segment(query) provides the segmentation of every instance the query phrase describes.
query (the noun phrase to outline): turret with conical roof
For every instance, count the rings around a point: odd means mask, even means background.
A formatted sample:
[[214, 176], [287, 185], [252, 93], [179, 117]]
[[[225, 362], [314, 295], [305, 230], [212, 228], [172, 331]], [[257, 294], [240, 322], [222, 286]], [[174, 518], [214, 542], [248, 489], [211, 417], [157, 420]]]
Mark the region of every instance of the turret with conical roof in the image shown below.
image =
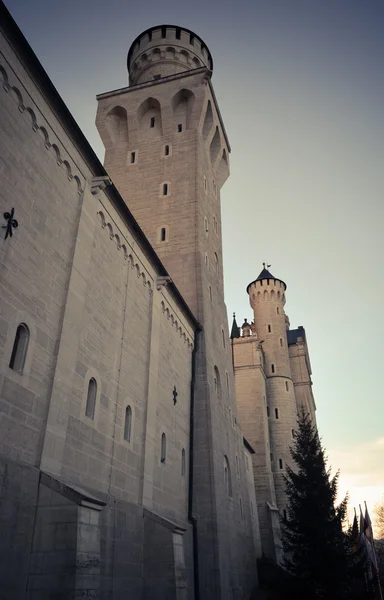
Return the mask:
[[296, 426], [296, 402], [291, 370], [286, 331], [287, 326], [284, 309], [286, 285], [284, 281], [274, 276], [269, 270], [270, 265], [263, 264], [263, 269], [257, 278], [247, 286], [247, 290], [254, 313], [255, 330], [262, 341], [265, 361], [264, 367], [266, 378], [267, 406], [269, 417], [269, 423], [271, 458], [271, 463], [275, 484], [277, 505], [281, 515], [283, 517], [286, 502], [283, 479], [287, 464], [291, 463], [289, 448], [292, 443], [293, 433]]

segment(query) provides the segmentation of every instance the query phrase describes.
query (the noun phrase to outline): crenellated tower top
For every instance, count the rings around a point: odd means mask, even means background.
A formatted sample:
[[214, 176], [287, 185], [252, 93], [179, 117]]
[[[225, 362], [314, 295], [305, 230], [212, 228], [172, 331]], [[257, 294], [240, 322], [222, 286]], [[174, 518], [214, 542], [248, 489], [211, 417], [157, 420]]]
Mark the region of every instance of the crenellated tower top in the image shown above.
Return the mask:
[[200, 37], [188, 29], [171, 25], [159, 25], [146, 30], [136, 38], [129, 49], [127, 63], [129, 75], [129, 85], [134, 85], [205, 66], [212, 72], [213, 62], [209, 49]]

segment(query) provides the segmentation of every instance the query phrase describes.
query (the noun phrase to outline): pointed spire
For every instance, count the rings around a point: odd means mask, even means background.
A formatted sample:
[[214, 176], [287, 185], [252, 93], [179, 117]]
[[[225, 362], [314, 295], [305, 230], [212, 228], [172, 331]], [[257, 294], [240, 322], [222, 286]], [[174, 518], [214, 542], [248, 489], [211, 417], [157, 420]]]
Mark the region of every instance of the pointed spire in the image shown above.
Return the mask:
[[233, 320], [230, 338], [232, 339], [241, 337], [240, 336], [240, 330], [237, 324], [236, 320], [235, 313], [233, 313]]
[[287, 287], [285, 283], [285, 282], [271, 274], [269, 270], [268, 270], [271, 266], [272, 265], [265, 262], [263, 262], [263, 268], [256, 280], [252, 281], [247, 287], [247, 292], [248, 294], [249, 287], [258, 281], [269, 280], [273, 280], [281, 282], [283, 284], [285, 291]]

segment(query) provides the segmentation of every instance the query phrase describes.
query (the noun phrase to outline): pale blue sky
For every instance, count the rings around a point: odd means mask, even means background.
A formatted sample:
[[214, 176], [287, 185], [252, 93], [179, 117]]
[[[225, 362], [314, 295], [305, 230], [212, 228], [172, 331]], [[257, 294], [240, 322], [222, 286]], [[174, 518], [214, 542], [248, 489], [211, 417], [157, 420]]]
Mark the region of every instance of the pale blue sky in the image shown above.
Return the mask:
[[354, 487], [356, 499], [372, 499], [384, 492], [384, 423], [382, 367], [383, 319], [383, 240], [384, 90], [383, 59], [384, 3], [380, 0], [239, 0], [235, 3], [216, 0], [185, 2], [148, 0], [140, 4], [118, 0], [65, 0], [6, 0], [6, 4], [99, 157], [103, 160], [103, 148], [95, 127], [96, 94], [127, 85], [126, 56], [131, 42], [141, 31], [155, 24], [174, 23], [195, 31], [208, 44], [214, 59], [213, 81], [232, 148], [230, 178], [222, 192], [222, 210], [226, 301], [229, 315], [235, 310], [239, 320], [252, 317], [245, 288], [260, 272], [264, 260], [272, 264], [271, 272], [288, 284], [286, 310], [293, 326], [305, 325], [310, 352], [319, 427], [334, 466], [342, 468], [346, 486]]

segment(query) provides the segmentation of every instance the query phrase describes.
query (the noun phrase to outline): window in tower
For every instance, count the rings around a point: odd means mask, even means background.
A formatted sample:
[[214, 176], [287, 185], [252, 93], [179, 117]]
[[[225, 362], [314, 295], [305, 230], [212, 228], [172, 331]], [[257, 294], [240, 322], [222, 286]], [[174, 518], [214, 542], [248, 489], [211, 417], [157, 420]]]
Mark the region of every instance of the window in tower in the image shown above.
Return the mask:
[[208, 255], [209, 254], [205, 253], [205, 265], [207, 269], [208, 267]]
[[271, 280], [267, 279], [267, 285], [270, 285], [270, 281]]
[[130, 164], [134, 164], [136, 159], [136, 154], [135, 152], [131, 152], [130, 157]]
[[283, 347], [283, 340], [284, 339], [280, 338], [280, 346]]
[[183, 128], [182, 124], [178, 124], [178, 131], [179, 133], [182, 132]]
[[155, 117], [151, 117], [150, 122], [150, 127], [153, 128], [154, 128], [155, 124]]
[[272, 373], [275, 373], [275, 368], [274, 364], [271, 364], [271, 369]]
[[167, 196], [168, 194], [168, 185], [169, 184], [165, 183], [163, 185], [163, 196]]
[[181, 38], [181, 30], [180, 28], [176, 28], [176, 39], [180, 40]]
[[165, 433], [162, 433], [161, 442], [161, 463], [165, 463], [166, 457], [166, 438]]
[[161, 235], [160, 237], [162, 242], [165, 241], [166, 241], [166, 230], [163, 226], [163, 228], [161, 228]]
[[9, 364], [10, 368], [22, 375], [25, 363], [29, 342], [30, 337], [30, 333], [29, 329], [25, 323], [21, 323], [17, 328], [14, 342], [11, 357]]
[[214, 366], [214, 385], [215, 391], [219, 398], [220, 396], [221, 398], [221, 385], [220, 374], [217, 367], [218, 366]]
[[208, 227], [208, 220], [206, 216], [204, 219], [204, 225], [205, 231], [207, 234], [209, 230]]
[[164, 155], [167, 156], [169, 156], [169, 145], [165, 145], [164, 151]]
[[286, 391], [289, 391], [289, 385], [287, 380], [285, 383]]
[[217, 253], [215, 251], [214, 255], [215, 267], [215, 273], [218, 274], [219, 270], [219, 261]]
[[207, 190], [207, 180], [205, 176], [204, 177], [204, 188], [206, 192]]
[[278, 419], [279, 419], [279, 412], [278, 408], [275, 408], [275, 418]]
[[96, 380], [92, 377], [89, 381], [88, 388], [86, 405], [85, 414], [88, 417], [93, 420], [95, 413], [96, 398], [97, 392], [97, 385]]
[[269, 419], [270, 415], [270, 410], [268, 405], [267, 407], [267, 416]]
[[128, 406], [127, 405], [125, 414], [124, 433], [124, 439], [128, 442], [132, 441], [131, 440], [132, 419], [132, 410], [130, 406]]
[[283, 467], [283, 461], [280, 457], [279, 462], [279, 467], [282, 471]]
[[271, 326], [272, 325], [268, 324], [268, 333], [271, 333]]
[[285, 508], [283, 511], [283, 518], [286, 523], [287, 520], [287, 512]]
[[273, 455], [274, 454], [270, 453], [270, 461], [273, 462]]
[[276, 307], [277, 314], [279, 315], [279, 307]]
[[162, 27], [161, 30], [162, 37], [163, 39], [166, 38], [166, 27]]

